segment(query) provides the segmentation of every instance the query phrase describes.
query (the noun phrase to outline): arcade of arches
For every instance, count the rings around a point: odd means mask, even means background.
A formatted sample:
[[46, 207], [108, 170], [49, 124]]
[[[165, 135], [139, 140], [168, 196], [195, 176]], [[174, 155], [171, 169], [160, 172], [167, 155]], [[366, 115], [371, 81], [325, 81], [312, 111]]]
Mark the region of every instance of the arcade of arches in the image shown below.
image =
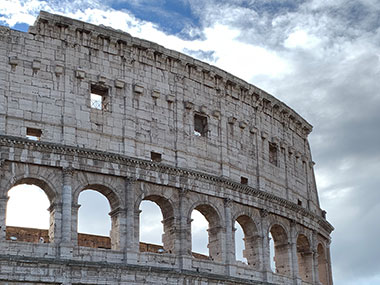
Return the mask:
[[[242, 255], [246, 261], [245, 266], [249, 266], [260, 271], [265, 270], [270, 270], [270, 237], [273, 238], [275, 273], [280, 275], [289, 276], [296, 274], [304, 281], [312, 283], [318, 280], [322, 285], [329, 284], [328, 276], [328, 244], [320, 238], [306, 232], [295, 235], [296, 239], [292, 238], [290, 232], [297, 232], [297, 226], [282, 219], [274, 216], [269, 219], [254, 212], [234, 215], [234, 211], [241, 210], [228, 202], [216, 203], [200, 200], [192, 203], [193, 198], [185, 198], [186, 193], [179, 193], [180, 204], [173, 203], [174, 189], [164, 189], [160, 186], [156, 192], [154, 185], [133, 183], [134, 190], [141, 189], [142, 193], [134, 202], [129, 204], [134, 206], [132, 210], [122, 210], [128, 207], [128, 201], [123, 201], [119, 198], [119, 194], [109, 185], [96, 184], [88, 184], [79, 189], [73, 191], [73, 195], [69, 199], [71, 208], [69, 237], [59, 230], [59, 223], [62, 229], [66, 221], [59, 213], [63, 210], [57, 201], [59, 198], [52, 186], [42, 180], [34, 179], [22, 179], [12, 186], [23, 184], [24, 190], [33, 185], [43, 190], [50, 203], [48, 210], [50, 215], [49, 228], [45, 230], [41, 229], [18, 227], [7, 224], [6, 239], [38, 243], [60, 243], [64, 241], [82, 246], [111, 249], [120, 251], [138, 246], [140, 252], [178, 254], [191, 252], [192, 243], [191, 232], [191, 212], [198, 211], [208, 222], [208, 242], [207, 246], [209, 253], [193, 253], [193, 257], [218, 262], [236, 262], [235, 246], [225, 246], [235, 244], [235, 222], [239, 225], [243, 232], [244, 249]], [[77, 233], [78, 224], [79, 196], [85, 190], [95, 191], [105, 197], [109, 203], [111, 227], [109, 236], [100, 236], [88, 234]], [[140, 205], [147, 201], [156, 205], [160, 209], [162, 216], [162, 225], [154, 225], [162, 230], [162, 245], [139, 242], [140, 237], [139, 232], [144, 225], [140, 225], [139, 221], [141, 214]], [[127, 217], [131, 212], [134, 217], [130, 222], [134, 225], [134, 242], [127, 242]], [[9, 209], [2, 207], [8, 211], [7, 221], [11, 219]], [[189, 216], [183, 216], [178, 213], [190, 212]], [[296, 256], [296, 263], [292, 263], [292, 255]], [[236, 217], [232, 220], [226, 221], [229, 216]], [[8, 206], [13, 202], [11, 196]], [[278, 223], [269, 221], [278, 219]]]

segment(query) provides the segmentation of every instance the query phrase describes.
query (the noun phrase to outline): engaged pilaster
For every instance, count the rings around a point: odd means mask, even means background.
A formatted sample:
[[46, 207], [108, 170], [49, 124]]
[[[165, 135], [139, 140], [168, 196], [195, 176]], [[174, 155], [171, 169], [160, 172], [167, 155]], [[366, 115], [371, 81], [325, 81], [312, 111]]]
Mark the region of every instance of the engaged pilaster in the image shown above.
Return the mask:
[[2, 196], [1, 198], [0, 196], [0, 241], [4, 241], [6, 237], [6, 211], [7, 203], [9, 199], [10, 198], [6, 196]]
[[72, 245], [73, 247], [72, 238], [72, 177], [74, 172], [74, 168], [68, 167], [63, 169], [63, 176], [62, 199], [62, 212], [61, 235], [61, 239], [60, 248], [61, 248], [60, 252], [61, 256], [68, 257], [72, 256]]

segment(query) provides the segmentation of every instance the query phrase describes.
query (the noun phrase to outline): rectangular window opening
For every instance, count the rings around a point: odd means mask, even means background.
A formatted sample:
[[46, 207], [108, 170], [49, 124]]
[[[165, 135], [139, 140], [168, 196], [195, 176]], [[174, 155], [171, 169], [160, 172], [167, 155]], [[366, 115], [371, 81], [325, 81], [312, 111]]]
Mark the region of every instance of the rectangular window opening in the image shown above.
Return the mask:
[[90, 98], [91, 102], [90, 104], [92, 109], [103, 110], [107, 110], [108, 104], [109, 103], [108, 88], [107, 88], [103, 86], [95, 85], [91, 85], [91, 91]]
[[155, 162], [161, 162], [162, 160], [162, 155], [159, 153], [155, 152], [151, 152], [151, 160]]
[[248, 185], [248, 178], [242, 176], [241, 179], [241, 184], [246, 185]]
[[206, 137], [207, 135], [208, 129], [207, 118], [208, 117], [197, 114], [195, 114], [194, 117], [194, 134], [197, 136], [202, 136]]
[[277, 145], [273, 143], [269, 143], [269, 162], [276, 166], [278, 165], [278, 154]]
[[26, 137], [31, 140], [35, 141], [39, 141], [41, 138], [42, 133], [41, 129], [31, 128], [27, 128], [26, 133]]

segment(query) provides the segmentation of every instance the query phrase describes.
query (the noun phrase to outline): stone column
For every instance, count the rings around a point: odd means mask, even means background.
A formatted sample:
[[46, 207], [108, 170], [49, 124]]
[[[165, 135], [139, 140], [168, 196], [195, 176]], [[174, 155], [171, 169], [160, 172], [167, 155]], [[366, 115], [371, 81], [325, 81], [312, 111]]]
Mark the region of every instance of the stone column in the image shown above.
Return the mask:
[[235, 262], [235, 247], [233, 235], [234, 235], [234, 227], [231, 214], [231, 210], [232, 200], [228, 198], [227, 197], [224, 201], [225, 223], [226, 230], [225, 231], [225, 250], [226, 248], [224, 262], [226, 265], [226, 274], [229, 275], [233, 274], [235, 272], [231, 272], [232, 268], [231, 267]]
[[73, 247], [72, 238], [72, 178], [74, 170], [70, 167], [63, 169], [63, 176], [62, 199], [62, 213], [61, 232], [60, 255], [67, 258], [72, 256], [72, 245]]
[[330, 239], [326, 245], [326, 253], [328, 274], [328, 285], [333, 285], [332, 272], [331, 262], [330, 245], [331, 241]]
[[297, 238], [296, 223], [293, 219], [290, 223], [290, 238], [289, 236], [291, 254], [290, 255], [290, 267], [291, 275], [289, 276], [293, 277], [294, 283], [295, 284], [302, 284], [302, 281], [299, 275], [298, 261], [297, 254]]
[[312, 257], [312, 274], [313, 274], [312, 278], [313, 284], [320, 284], [319, 279], [318, 260], [318, 248], [317, 232], [314, 230], [313, 229], [311, 245]]
[[267, 233], [268, 228], [267, 215], [268, 217], [269, 212], [261, 208], [260, 212], [261, 222], [261, 228], [262, 232], [261, 233], [262, 237], [261, 242], [261, 255], [260, 260], [261, 258], [261, 264], [260, 269], [263, 273], [264, 282], [265, 281], [271, 282], [272, 280], [271, 275], [272, 277], [272, 271], [270, 265], [270, 244], [268, 232]]
[[6, 209], [9, 198], [8, 196], [4, 196], [0, 197], [0, 241], [4, 241], [6, 237]]
[[60, 244], [61, 242], [61, 231], [62, 223], [61, 225], [62, 219], [62, 203], [59, 203], [53, 202], [48, 209], [48, 210], [50, 214], [50, 223], [48, 235], [49, 235], [49, 242], [51, 243]]
[[127, 235], [126, 214], [126, 210], [120, 207], [119, 207], [110, 212], [109, 214], [111, 218], [111, 225], [112, 223], [110, 236], [111, 238], [111, 249], [116, 250], [125, 251], [125, 249], [127, 242]]
[[[136, 227], [138, 228], [138, 224], [136, 225], [136, 215], [138, 215], [135, 208], [135, 193], [137, 185], [138, 185], [136, 179], [127, 177], [125, 179], [125, 192], [126, 210], [125, 208], [126, 216], [124, 221], [125, 223], [125, 229], [124, 233], [125, 233], [124, 244], [125, 242], [124, 251], [124, 257], [126, 262], [131, 263], [135, 263], [137, 259], [137, 254], [139, 251], [139, 243], [138, 230], [136, 234]], [[120, 234], [123, 234], [121, 231]]]
[[177, 236], [179, 239], [179, 252], [180, 260], [179, 265], [180, 269], [190, 269], [192, 261], [191, 250], [191, 220], [189, 216], [188, 218], [185, 212], [186, 210], [185, 203], [186, 197], [189, 191], [186, 189], [181, 188], [179, 191], [179, 210], [178, 212], [179, 216], [177, 217], [178, 225], [178, 232]]

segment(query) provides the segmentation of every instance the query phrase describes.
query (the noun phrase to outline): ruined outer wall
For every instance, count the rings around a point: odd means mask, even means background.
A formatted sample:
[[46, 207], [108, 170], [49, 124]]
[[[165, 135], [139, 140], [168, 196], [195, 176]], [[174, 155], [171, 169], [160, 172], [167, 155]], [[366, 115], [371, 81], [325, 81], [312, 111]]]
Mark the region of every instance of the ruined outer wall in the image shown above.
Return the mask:
[[[320, 215], [317, 193], [313, 176], [312, 161], [307, 137], [312, 127], [297, 114], [283, 103], [261, 90], [219, 69], [153, 43], [131, 37], [127, 34], [60, 17], [42, 13], [28, 34], [2, 28], [3, 39], [1, 53], [2, 60], [1, 111], [0, 132], [11, 136], [26, 137], [26, 127], [42, 129], [42, 141], [82, 147], [121, 154], [149, 160], [151, 150], [162, 154], [163, 163], [177, 167], [197, 170], [239, 182], [241, 176], [248, 177], [248, 185], [297, 203], [298, 199], [313, 212]], [[90, 107], [90, 86], [99, 83], [109, 88], [109, 102], [105, 110], [97, 110]], [[204, 113], [208, 119], [208, 137], [194, 136], [193, 113]], [[280, 151], [278, 166], [269, 163], [268, 142], [274, 142]]]
[[[113, 261], [119, 264], [147, 264], [151, 266], [213, 272], [225, 276], [285, 284], [298, 280], [296, 237], [301, 232], [308, 237], [315, 252], [319, 240], [327, 250], [332, 229], [319, 206], [311, 155], [307, 137], [313, 127], [286, 105], [267, 93], [217, 68], [161, 46], [112, 29], [100, 27], [63, 17], [42, 12], [28, 34], [0, 27], [0, 125], [2, 169], [1, 184], [2, 197], [0, 210], [5, 211], [6, 193], [11, 186], [22, 183], [35, 183], [45, 190], [51, 202], [51, 227], [49, 231], [50, 245], [29, 245], [28, 250], [40, 252], [36, 256], [72, 260], [83, 262]], [[96, 253], [94, 258], [76, 252], [77, 199], [81, 190], [95, 188], [110, 200], [113, 228], [111, 235], [113, 251]], [[164, 212], [164, 246], [172, 256], [160, 257], [138, 254], [138, 207], [142, 199], [149, 199], [157, 203]], [[234, 249], [230, 249], [233, 241], [233, 221], [242, 214], [257, 219], [256, 229], [261, 240], [258, 251], [251, 254], [260, 258], [255, 269], [234, 267]], [[189, 258], [191, 243], [188, 214], [197, 207], [209, 216], [212, 237], [209, 241], [210, 253], [216, 262], [206, 265]], [[267, 232], [274, 223], [282, 224], [290, 241], [286, 278], [269, 272]], [[106, 104], [102, 110], [91, 108], [90, 91], [94, 85], [107, 87]], [[194, 136], [194, 114], [207, 118], [207, 136]], [[41, 142], [34, 142], [26, 140], [27, 128], [42, 129]], [[4, 241], [10, 255], [20, 250], [21, 246]], [[161, 163], [151, 162], [151, 151], [162, 154]], [[317, 284], [317, 264], [314, 257], [312, 283]], [[270, 162], [270, 146], [275, 147], [276, 163]], [[215, 210], [204, 207], [204, 203], [212, 203]], [[242, 176], [248, 179], [247, 185], [240, 184]], [[235, 281], [222, 277], [222, 284]], [[220, 279], [201, 275], [206, 280]]]

